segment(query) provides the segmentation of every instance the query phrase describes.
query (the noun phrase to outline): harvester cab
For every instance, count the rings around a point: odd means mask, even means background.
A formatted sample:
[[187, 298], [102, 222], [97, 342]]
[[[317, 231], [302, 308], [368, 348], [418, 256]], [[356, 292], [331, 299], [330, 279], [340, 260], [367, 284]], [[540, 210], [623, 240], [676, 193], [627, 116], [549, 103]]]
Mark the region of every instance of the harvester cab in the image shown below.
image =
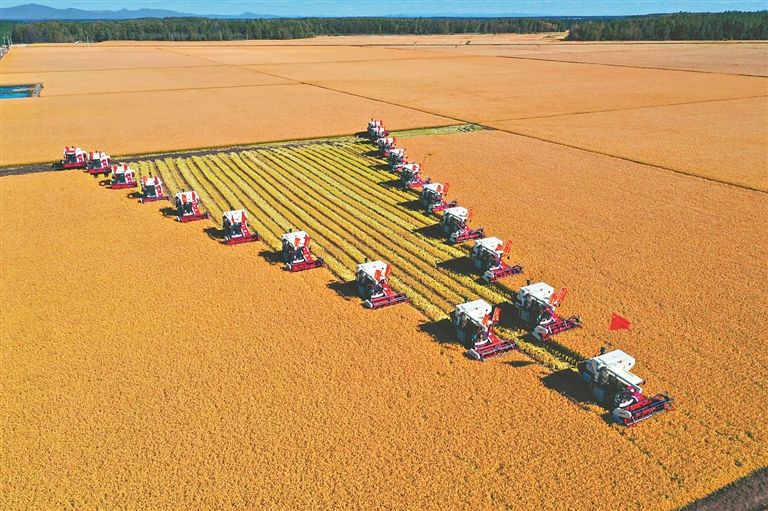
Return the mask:
[[376, 261], [366, 262], [357, 266], [356, 277], [359, 295], [365, 299], [364, 305], [369, 308], [375, 309], [404, 302], [408, 300], [404, 293], [395, 293], [390, 287], [388, 282], [391, 271], [391, 267], [387, 264], [379, 260]]
[[143, 203], [169, 199], [165, 192], [163, 183], [160, 177], [150, 175], [142, 177], [141, 182], [141, 195], [140, 202]]
[[63, 153], [63, 157], [58, 166], [62, 169], [85, 169], [88, 164], [88, 156], [85, 150], [74, 146], [66, 146]]
[[510, 266], [503, 259], [508, 256], [511, 246], [511, 241], [502, 242], [499, 238], [493, 237], [487, 237], [475, 241], [474, 245], [471, 252], [471, 256], [474, 266], [483, 272], [483, 279], [487, 282], [493, 282], [505, 277], [522, 273], [523, 269], [521, 265]]
[[554, 288], [542, 282], [525, 286], [518, 291], [514, 305], [518, 312], [520, 320], [532, 329], [532, 333], [535, 338], [542, 342], [551, 340], [552, 336], [581, 326], [581, 319], [577, 316], [562, 318], [554, 311], [564, 299], [567, 293], [567, 288], [562, 288], [556, 292]]
[[175, 203], [177, 211], [177, 221], [184, 223], [194, 221], [206, 219], [209, 217], [208, 212], [202, 212], [200, 206], [200, 199], [196, 191], [183, 191], [176, 194], [175, 199]]
[[390, 150], [394, 149], [396, 141], [397, 140], [393, 137], [386, 136], [376, 139], [376, 144], [381, 154], [388, 157]]
[[432, 213], [444, 210], [448, 208], [455, 208], [459, 203], [455, 200], [449, 203], [446, 201], [446, 197], [449, 186], [448, 182], [444, 184], [431, 182], [423, 185], [420, 198], [421, 203], [427, 213]]
[[222, 220], [225, 237], [225, 244], [232, 245], [256, 241], [260, 240], [259, 234], [255, 231], [251, 231], [249, 225], [246, 211], [242, 210], [223, 211]]
[[467, 351], [467, 355], [471, 358], [482, 361], [515, 349], [517, 345], [513, 340], [501, 339], [495, 334], [494, 329], [499, 320], [500, 310], [498, 306], [492, 306], [481, 299], [458, 305], [452, 314], [452, 319], [458, 340], [465, 344], [471, 344], [472, 348]]
[[90, 175], [101, 175], [108, 176], [111, 170], [111, 160], [109, 155], [100, 151], [95, 151], [90, 153], [86, 169]]
[[134, 170], [129, 167], [127, 163], [119, 163], [111, 166], [111, 170], [112, 178], [108, 186], [112, 189], [133, 188], [138, 186], [136, 179]]
[[282, 235], [282, 256], [288, 270], [294, 272], [323, 267], [324, 263], [322, 258], [315, 258], [310, 249], [310, 243], [311, 239], [307, 233], [303, 231], [296, 231], [286, 233]]
[[630, 372], [635, 363], [635, 359], [621, 350], [614, 350], [586, 360], [579, 362], [577, 367], [581, 378], [588, 384], [592, 397], [599, 403], [612, 410], [611, 416], [618, 422], [626, 426], [632, 426], [654, 415], [671, 409], [673, 400], [666, 394], [658, 394], [652, 397], [645, 396], [640, 385], [645, 383], [643, 379]]
[[468, 225], [471, 216], [471, 212], [465, 208], [460, 206], [456, 206], [444, 209], [444, 213], [441, 222], [444, 232], [449, 235], [449, 242], [453, 244], [484, 237], [484, 228], [470, 229]]
[[428, 177], [425, 181], [421, 176], [421, 165], [417, 163], [409, 163], [398, 166], [402, 185], [405, 190], [412, 189], [418, 189], [431, 181]]
[[379, 138], [384, 137], [388, 135], [387, 131], [383, 124], [382, 120], [371, 119], [368, 123], [367, 131], [369, 138], [375, 140]]
[[393, 148], [389, 151], [388, 158], [388, 163], [390, 171], [399, 171], [398, 167], [406, 163], [406, 153], [404, 148]]

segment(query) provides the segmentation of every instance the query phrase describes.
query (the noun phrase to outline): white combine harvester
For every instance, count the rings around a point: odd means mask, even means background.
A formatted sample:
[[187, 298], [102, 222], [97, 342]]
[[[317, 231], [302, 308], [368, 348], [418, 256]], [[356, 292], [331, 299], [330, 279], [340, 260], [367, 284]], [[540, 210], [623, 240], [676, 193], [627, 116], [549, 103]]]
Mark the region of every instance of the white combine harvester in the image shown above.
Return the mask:
[[258, 232], [250, 230], [248, 223], [248, 217], [246, 211], [242, 210], [233, 210], [223, 212], [222, 218], [222, 222], [224, 230], [225, 244], [230, 245], [258, 241], [261, 239]]
[[632, 426], [654, 415], [671, 409], [673, 400], [666, 394], [658, 394], [650, 398], [645, 396], [640, 385], [645, 383], [643, 379], [630, 372], [635, 363], [635, 359], [621, 350], [614, 350], [606, 353], [603, 348], [600, 355], [578, 363], [578, 370], [581, 378], [588, 383], [591, 395], [596, 401], [612, 410], [612, 418], [626, 426]]
[[399, 166], [406, 163], [406, 153], [404, 148], [394, 148], [389, 151], [388, 158], [388, 163], [390, 171], [397, 172]]
[[458, 207], [458, 203], [455, 199], [449, 203], [446, 199], [449, 187], [448, 183], [443, 184], [439, 183], [431, 182], [423, 185], [420, 197], [420, 201], [424, 209], [428, 213], [433, 213], [443, 211], [448, 208]]
[[458, 206], [444, 209], [441, 222], [444, 232], [449, 235], [449, 242], [453, 244], [459, 243], [470, 240], [481, 238], [484, 236], [484, 228], [470, 229], [468, 225], [471, 218], [471, 212], [465, 208]]
[[472, 348], [467, 351], [467, 356], [480, 361], [497, 356], [509, 351], [514, 350], [517, 346], [514, 341], [500, 338], [494, 333], [494, 327], [498, 322], [500, 315], [500, 308], [492, 306], [482, 299], [459, 304], [452, 313], [452, 320], [458, 340], [465, 344], [471, 344]]
[[379, 260], [360, 264], [357, 266], [356, 277], [359, 295], [365, 300], [364, 305], [369, 308], [374, 309], [405, 302], [407, 301], [407, 296], [403, 293], [395, 293], [390, 287], [388, 281], [391, 271], [391, 267], [386, 263]]
[[112, 189], [133, 188], [138, 186], [136, 179], [134, 170], [129, 167], [127, 163], [120, 163], [112, 165], [111, 170], [112, 178], [108, 186]]
[[503, 259], [508, 256], [511, 246], [511, 241], [502, 242], [499, 238], [493, 237], [487, 237], [475, 241], [474, 245], [471, 252], [471, 258], [475, 267], [483, 272], [483, 279], [489, 282], [494, 282], [505, 277], [522, 273], [523, 269], [521, 265], [510, 266]]
[[66, 146], [63, 153], [63, 159], [52, 166], [55, 168], [67, 170], [68, 169], [86, 169], [88, 162], [88, 156], [87, 152], [79, 147], [73, 146]]
[[400, 178], [402, 185], [405, 190], [414, 189], [420, 189], [423, 185], [431, 182], [430, 178], [422, 179], [421, 174], [422, 167], [421, 164], [415, 163], [408, 163], [396, 167], [400, 174]]
[[375, 143], [381, 155], [388, 157], [390, 151], [395, 148], [396, 138], [387, 136], [375, 140]]
[[139, 200], [142, 203], [153, 202], [161, 200], [170, 200], [168, 195], [166, 194], [162, 180], [159, 176], [148, 175], [141, 178], [141, 196]]
[[177, 221], [184, 223], [206, 219], [209, 217], [208, 212], [202, 212], [200, 208], [200, 198], [196, 191], [183, 191], [175, 194], [175, 203], [177, 211]]
[[288, 270], [292, 272], [296, 272], [323, 267], [324, 263], [323, 259], [314, 257], [310, 248], [310, 243], [311, 239], [307, 233], [303, 231], [292, 231], [282, 235], [282, 256]]
[[380, 138], [388, 136], [388, 132], [384, 126], [382, 120], [371, 119], [368, 123], [367, 131], [368, 137], [372, 140], [376, 140]]
[[111, 160], [109, 155], [100, 151], [94, 151], [90, 153], [88, 162], [86, 168], [88, 174], [96, 176], [101, 175], [108, 176], [111, 170]]
[[532, 333], [535, 338], [543, 342], [551, 340], [552, 336], [581, 326], [581, 319], [577, 316], [562, 318], [554, 311], [563, 301], [567, 293], [567, 288], [562, 288], [555, 293], [554, 288], [542, 282], [522, 287], [517, 293], [514, 305], [518, 312], [520, 320], [528, 327], [532, 329]]

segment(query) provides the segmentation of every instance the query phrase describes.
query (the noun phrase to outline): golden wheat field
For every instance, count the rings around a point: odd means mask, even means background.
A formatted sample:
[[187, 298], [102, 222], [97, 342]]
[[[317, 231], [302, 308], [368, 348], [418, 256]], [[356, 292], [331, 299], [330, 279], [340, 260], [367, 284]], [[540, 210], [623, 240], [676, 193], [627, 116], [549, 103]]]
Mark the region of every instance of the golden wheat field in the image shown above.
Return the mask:
[[[0, 101], [0, 238], [2, 458], [0, 498], [4, 509], [678, 509], [768, 464], [768, 433], [758, 402], [768, 377], [761, 325], [768, 321], [767, 186], [768, 89], [761, 44], [579, 44], [558, 42], [559, 36], [459, 36], [324, 37], [311, 40], [216, 43], [117, 43], [15, 47], [0, 62], [1, 84], [43, 82], [41, 97]], [[474, 210], [472, 223], [513, 244], [511, 257], [526, 273], [484, 286], [468, 268], [468, 245], [450, 246], [434, 235], [437, 218], [416, 208], [417, 192], [400, 190], [369, 142], [356, 135], [371, 117], [382, 118], [427, 177], [451, 184], [449, 196]], [[507, 304], [527, 278], [570, 289], [562, 313], [581, 315], [585, 325], [542, 345], [502, 319], [501, 334], [519, 341], [521, 350], [483, 364], [467, 359], [446, 318], [457, 303], [476, 298]], [[607, 342], [634, 355], [647, 392], [669, 391], [676, 408], [630, 429], [613, 423], [570, 376], [577, 360], [592, 356]], [[170, 193], [195, 188], [212, 220], [181, 225], [173, 220], [169, 202], [140, 204], [130, 190], [109, 190], [81, 171], [39, 172], [72, 143], [126, 157], [139, 175], [161, 175]], [[380, 257], [393, 265], [392, 286], [408, 294], [411, 304], [366, 310], [350, 285], [357, 262]], [[292, 227], [308, 231], [328, 268], [293, 274], [279, 264], [280, 235]], [[216, 242], [222, 210], [246, 209], [263, 241], [230, 247]], [[612, 311], [632, 320], [632, 331], [607, 332]]]

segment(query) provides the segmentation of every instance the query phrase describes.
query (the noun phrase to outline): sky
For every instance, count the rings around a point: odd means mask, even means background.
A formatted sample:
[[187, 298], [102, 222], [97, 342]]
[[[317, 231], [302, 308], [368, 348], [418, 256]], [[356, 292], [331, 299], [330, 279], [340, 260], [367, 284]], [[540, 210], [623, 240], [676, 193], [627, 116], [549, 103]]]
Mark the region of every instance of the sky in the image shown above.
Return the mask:
[[244, 12], [291, 16], [369, 16], [399, 14], [418, 16], [451, 14], [460, 15], [585, 15], [621, 15], [687, 11], [692, 12], [736, 10], [756, 11], [768, 9], [768, 0], [556, 0], [312, 0], [124, 0], [0, 0], [3, 8], [32, 2], [58, 8], [72, 7], [91, 10], [110, 10], [148, 8], [165, 9], [194, 14], [219, 14], [232, 15]]

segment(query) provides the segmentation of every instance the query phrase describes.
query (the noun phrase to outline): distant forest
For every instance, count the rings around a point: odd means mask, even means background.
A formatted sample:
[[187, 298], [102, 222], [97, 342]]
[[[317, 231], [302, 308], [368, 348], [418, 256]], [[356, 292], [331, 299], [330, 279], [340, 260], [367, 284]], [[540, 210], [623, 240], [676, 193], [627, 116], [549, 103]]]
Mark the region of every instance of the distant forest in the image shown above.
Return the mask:
[[758, 12], [733, 12], [700, 14], [684, 13], [623, 18], [619, 19], [586, 21], [582, 23], [575, 23], [571, 26], [567, 40], [578, 41], [620, 40], [625, 41], [650, 40], [768, 40], [768, 10]]
[[755, 12], [732, 12], [709, 14], [692, 14], [686, 13], [618, 18], [468, 18], [323, 18], [238, 20], [195, 18], [179, 18], [73, 22], [67, 21], [17, 22], [5, 24], [3, 32], [9, 31], [14, 43], [60, 42], [121, 40], [158, 41], [206, 41], [260, 39], [293, 39], [327, 35], [415, 35], [477, 33], [532, 33], [570, 31], [567, 40], [576, 41], [620, 40], [693, 40], [768, 39], [768, 11]]

